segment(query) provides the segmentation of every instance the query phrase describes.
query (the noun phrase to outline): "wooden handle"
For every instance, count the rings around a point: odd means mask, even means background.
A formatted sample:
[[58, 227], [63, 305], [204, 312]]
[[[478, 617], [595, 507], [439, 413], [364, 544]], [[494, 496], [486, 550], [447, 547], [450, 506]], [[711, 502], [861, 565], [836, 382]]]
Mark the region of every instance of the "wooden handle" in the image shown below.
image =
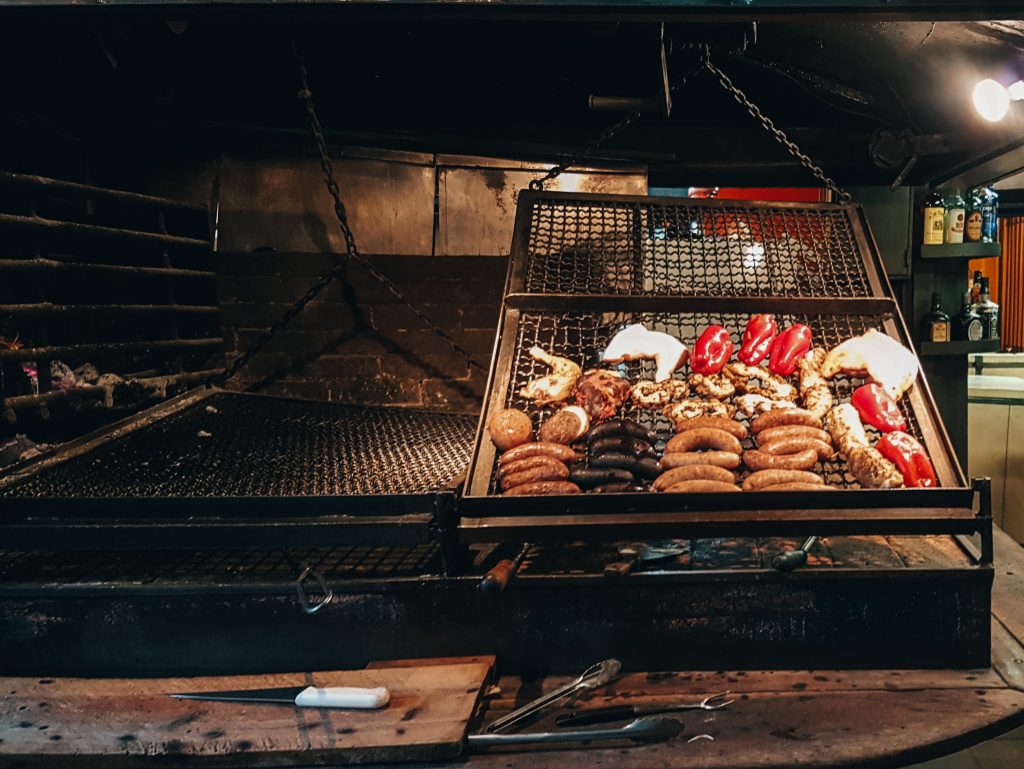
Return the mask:
[[500, 593], [508, 585], [515, 573], [517, 566], [511, 559], [503, 559], [490, 569], [484, 577], [480, 586], [482, 591], [495, 594]]

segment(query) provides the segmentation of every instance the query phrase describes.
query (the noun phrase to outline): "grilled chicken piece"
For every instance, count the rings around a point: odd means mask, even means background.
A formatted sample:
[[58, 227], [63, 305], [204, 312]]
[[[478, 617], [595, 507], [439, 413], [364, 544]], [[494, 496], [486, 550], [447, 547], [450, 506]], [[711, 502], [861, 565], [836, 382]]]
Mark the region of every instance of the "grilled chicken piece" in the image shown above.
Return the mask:
[[736, 397], [734, 400], [740, 411], [751, 418], [774, 409], [789, 409], [796, 408], [796, 403], [789, 401], [776, 401], [759, 394], [749, 393]]
[[686, 399], [689, 395], [689, 385], [685, 380], [670, 379], [664, 382], [655, 382], [648, 380], [642, 381], [633, 386], [631, 393], [632, 402], [639, 408], [656, 409], [662, 408], [669, 404]]
[[852, 453], [847, 455], [847, 464], [851, 473], [864, 488], [898, 488], [904, 485], [902, 476], [895, 464], [886, 459], [877, 449], [871, 446], [862, 446], [854, 449]]
[[617, 333], [612, 339], [603, 355], [603, 362], [610, 363], [646, 359], [653, 359], [656, 363], [655, 383], [669, 380], [674, 372], [685, 364], [688, 357], [688, 351], [685, 345], [677, 339], [666, 333], [647, 330], [642, 324], [632, 324]]
[[705, 375], [697, 373], [691, 373], [688, 378], [690, 385], [697, 394], [707, 398], [721, 400], [732, 396], [736, 393], [736, 388], [730, 379], [722, 373], [717, 374]]
[[859, 414], [852, 404], [846, 403], [833, 408], [824, 419], [824, 427], [831, 435], [835, 444], [844, 455], [848, 457], [859, 448], [869, 447], [870, 443]]
[[631, 390], [629, 383], [618, 372], [592, 369], [584, 373], [578, 381], [575, 394], [577, 405], [582, 406], [595, 424], [613, 417], [630, 396]]
[[676, 427], [685, 420], [703, 416], [717, 416], [733, 418], [737, 407], [715, 400], [688, 399], [665, 407], [663, 413]]
[[735, 361], [725, 365], [722, 373], [728, 378], [739, 392], [760, 395], [774, 401], [794, 401], [798, 390], [784, 378], [773, 373], [763, 366], [754, 366]]
[[542, 362], [549, 366], [552, 370], [550, 374], [531, 381], [519, 391], [523, 398], [531, 399], [538, 405], [555, 402], [565, 401], [571, 396], [573, 389], [581, 375], [581, 368], [573, 362], [565, 358], [552, 355], [538, 346], [533, 346], [529, 352], [531, 358]]
[[894, 339], [875, 329], [870, 329], [865, 334], [845, 341], [828, 352], [820, 368], [821, 375], [828, 380], [841, 372], [853, 375], [865, 375], [880, 385], [893, 399], [898, 400], [913, 384], [918, 374], [919, 366], [916, 355]]
[[799, 383], [799, 391], [804, 407], [822, 420], [833, 406], [833, 398], [828, 382], [820, 375], [820, 368], [826, 356], [826, 351], [822, 348], [814, 348], [798, 361]]

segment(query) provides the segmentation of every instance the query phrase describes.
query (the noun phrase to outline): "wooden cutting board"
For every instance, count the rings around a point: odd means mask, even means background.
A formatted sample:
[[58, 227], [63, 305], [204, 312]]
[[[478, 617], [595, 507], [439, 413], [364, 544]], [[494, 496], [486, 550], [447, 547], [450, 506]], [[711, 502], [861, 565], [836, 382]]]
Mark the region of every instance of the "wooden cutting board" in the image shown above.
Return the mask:
[[[160, 765], [242, 767], [373, 763], [450, 759], [461, 754], [468, 726], [490, 670], [488, 662], [269, 675], [162, 679], [50, 679], [0, 678], [0, 766], [151, 767], [155, 756]], [[388, 707], [377, 711], [296, 708], [288, 705], [233, 703], [171, 699], [167, 693], [280, 687], [297, 685], [387, 687], [392, 695]]]

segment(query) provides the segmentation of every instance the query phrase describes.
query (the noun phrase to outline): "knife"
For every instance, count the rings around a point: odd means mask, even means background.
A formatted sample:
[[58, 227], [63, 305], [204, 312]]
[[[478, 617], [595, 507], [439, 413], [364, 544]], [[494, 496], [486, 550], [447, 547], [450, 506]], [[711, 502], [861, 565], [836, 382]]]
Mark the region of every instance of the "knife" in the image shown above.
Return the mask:
[[390, 692], [384, 687], [371, 688], [341, 687], [292, 686], [288, 687], [246, 690], [176, 693], [168, 694], [171, 698], [213, 701], [284, 704], [300, 707], [371, 709], [381, 708], [389, 704]]

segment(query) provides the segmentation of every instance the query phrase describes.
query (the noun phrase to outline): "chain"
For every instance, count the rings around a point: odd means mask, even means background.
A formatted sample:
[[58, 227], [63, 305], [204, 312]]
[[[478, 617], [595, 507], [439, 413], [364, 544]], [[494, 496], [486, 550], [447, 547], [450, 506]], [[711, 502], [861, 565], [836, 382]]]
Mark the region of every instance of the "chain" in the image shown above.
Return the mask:
[[328, 152], [326, 141], [314, 104], [304, 61], [296, 48], [295, 53], [300, 75], [302, 88], [297, 95], [304, 101], [310, 128], [316, 141], [320, 165], [324, 175], [325, 185], [332, 199], [334, 212], [344, 238], [346, 255], [333, 254], [335, 267], [318, 277], [302, 297], [298, 300], [248, 348], [222, 372], [211, 379], [211, 383], [221, 384], [230, 379], [316, 298], [325, 289], [335, 280], [343, 277], [345, 265], [349, 259], [355, 260], [394, 297], [409, 310], [429, 329], [438, 335], [473, 369], [484, 373], [485, 368], [444, 329], [428, 317], [403, 295], [391, 279], [359, 253], [354, 235], [351, 229]]
[[620, 132], [634, 123], [640, 116], [639, 112], [634, 111], [629, 113], [621, 120], [603, 130], [599, 136], [586, 145], [584, 149], [548, 170], [544, 176], [530, 181], [529, 189], [542, 192], [545, 182], [555, 179], [571, 167], [579, 164], [582, 160], [595, 154], [602, 144], [614, 137]]
[[761, 111], [759, 107], [750, 100], [743, 91], [736, 86], [724, 72], [711, 62], [709, 49], [705, 46], [702, 65], [711, 73], [717, 77], [720, 84], [741, 105], [794, 157], [816, 178], [835, 194], [841, 202], [848, 203], [852, 198], [851, 194], [843, 189], [805, 154], [800, 150], [798, 146]]

